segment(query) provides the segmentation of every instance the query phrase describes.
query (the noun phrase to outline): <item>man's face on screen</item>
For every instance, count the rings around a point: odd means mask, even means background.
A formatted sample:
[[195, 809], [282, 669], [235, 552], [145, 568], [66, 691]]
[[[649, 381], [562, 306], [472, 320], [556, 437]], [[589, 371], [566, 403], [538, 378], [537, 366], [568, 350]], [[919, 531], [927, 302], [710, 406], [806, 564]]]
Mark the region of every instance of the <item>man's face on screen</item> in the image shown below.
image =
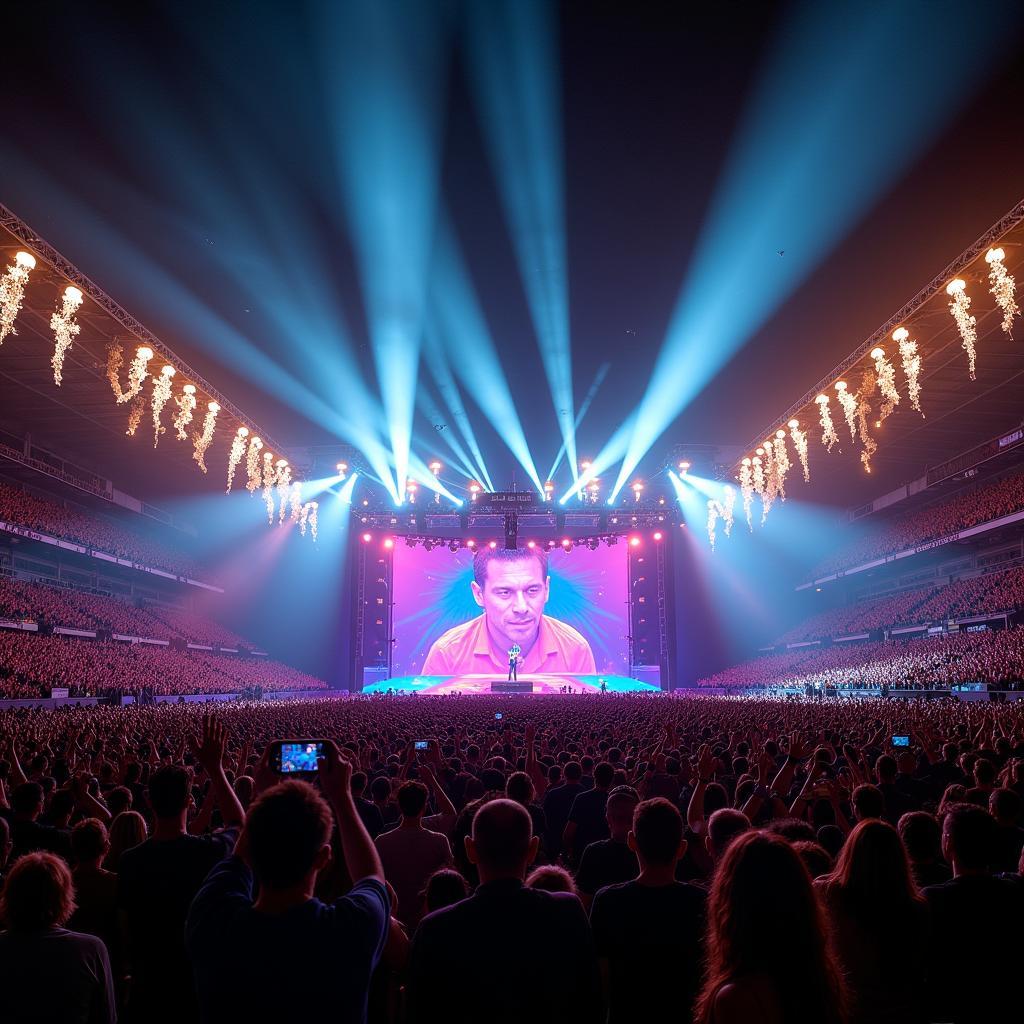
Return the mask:
[[475, 600], [484, 610], [489, 630], [493, 638], [505, 648], [517, 643], [526, 653], [535, 641], [549, 593], [549, 580], [543, 574], [540, 561], [531, 557], [512, 561], [492, 560], [487, 563], [486, 576], [482, 588], [475, 581], [471, 584]]

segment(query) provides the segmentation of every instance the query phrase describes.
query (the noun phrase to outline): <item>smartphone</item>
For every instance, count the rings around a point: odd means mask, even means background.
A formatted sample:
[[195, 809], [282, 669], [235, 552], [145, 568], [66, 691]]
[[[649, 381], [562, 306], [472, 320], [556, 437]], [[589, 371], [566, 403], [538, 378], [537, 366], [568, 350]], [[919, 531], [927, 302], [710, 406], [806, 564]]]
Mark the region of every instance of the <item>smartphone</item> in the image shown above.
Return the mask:
[[275, 741], [271, 746], [269, 761], [271, 769], [278, 774], [311, 774], [317, 772], [319, 759], [324, 756], [325, 741], [313, 739], [303, 739], [301, 740], [287, 740]]
[[418, 740], [414, 741], [414, 751], [425, 751], [429, 750], [430, 744], [428, 740]]
[[891, 739], [893, 747], [910, 747], [910, 739], [909, 735], [893, 735]]
[[494, 719], [499, 721], [503, 718], [503, 714], [500, 712], [496, 712], [494, 717], [496, 718]]

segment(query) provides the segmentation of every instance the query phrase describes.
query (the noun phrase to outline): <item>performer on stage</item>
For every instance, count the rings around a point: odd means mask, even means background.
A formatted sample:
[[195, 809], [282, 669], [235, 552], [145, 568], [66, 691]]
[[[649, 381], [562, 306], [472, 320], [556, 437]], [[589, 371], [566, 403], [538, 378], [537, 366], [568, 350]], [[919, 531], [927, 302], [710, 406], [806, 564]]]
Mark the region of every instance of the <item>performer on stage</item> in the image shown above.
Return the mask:
[[550, 591], [546, 552], [528, 548], [506, 549], [485, 547], [476, 553], [473, 563], [474, 580], [470, 584], [475, 602], [484, 610], [481, 615], [446, 632], [430, 646], [421, 675], [496, 674], [509, 667], [509, 679], [514, 678], [510, 649], [517, 648], [515, 675], [521, 666], [525, 673], [555, 673], [596, 674], [595, 658], [588, 642], [574, 627], [543, 613]]
[[516, 644], [510, 648], [508, 653], [509, 657], [509, 670], [508, 681], [517, 681], [517, 669], [519, 657], [521, 653], [521, 648]]

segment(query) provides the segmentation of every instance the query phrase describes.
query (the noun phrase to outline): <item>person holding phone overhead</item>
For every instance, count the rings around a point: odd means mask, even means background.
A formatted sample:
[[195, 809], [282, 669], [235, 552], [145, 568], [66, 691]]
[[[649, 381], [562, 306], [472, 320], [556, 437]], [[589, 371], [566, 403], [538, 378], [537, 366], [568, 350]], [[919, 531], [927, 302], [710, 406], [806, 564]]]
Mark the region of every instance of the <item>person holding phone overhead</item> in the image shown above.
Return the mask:
[[[360, 818], [351, 791], [352, 764], [347, 753], [327, 739], [317, 774], [323, 796], [307, 782], [291, 779], [264, 789], [252, 804], [234, 852], [212, 870], [193, 901], [185, 926], [185, 942], [193, 968], [203, 1021], [225, 1020], [252, 1021], [293, 1019], [298, 1008], [306, 1019], [364, 1022], [371, 976], [380, 958], [389, 931], [391, 906], [380, 858]], [[313, 896], [318, 874], [332, 863], [331, 832], [334, 824], [340, 839], [340, 854], [354, 885], [345, 895], [328, 904]], [[256, 783], [273, 780], [269, 755], [272, 745], [265, 752]]]

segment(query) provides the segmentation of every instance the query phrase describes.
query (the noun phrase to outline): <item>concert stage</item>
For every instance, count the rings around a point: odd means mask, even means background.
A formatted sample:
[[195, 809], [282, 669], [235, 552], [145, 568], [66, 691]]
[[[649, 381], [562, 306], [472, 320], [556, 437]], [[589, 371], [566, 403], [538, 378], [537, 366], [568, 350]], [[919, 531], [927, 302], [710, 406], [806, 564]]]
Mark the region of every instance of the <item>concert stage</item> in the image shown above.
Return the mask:
[[[389, 692], [415, 693], [422, 695], [445, 695], [455, 693], [463, 695], [491, 695], [493, 684], [505, 684], [506, 680], [497, 674], [481, 675], [439, 676], [408, 676], [382, 680], [364, 687], [363, 694], [385, 694]], [[518, 683], [531, 685], [533, 689], [521, 695], [528, 696], [532, 694], [559, 695], [564, 687], [569, 686], [574, 693], [589, 693], [601, 696], [601, 682], [606, 683], [608, 693], [661, 693], [659, 687], [633, 678], [610, 675], [528, 674], [520, 673]]]

